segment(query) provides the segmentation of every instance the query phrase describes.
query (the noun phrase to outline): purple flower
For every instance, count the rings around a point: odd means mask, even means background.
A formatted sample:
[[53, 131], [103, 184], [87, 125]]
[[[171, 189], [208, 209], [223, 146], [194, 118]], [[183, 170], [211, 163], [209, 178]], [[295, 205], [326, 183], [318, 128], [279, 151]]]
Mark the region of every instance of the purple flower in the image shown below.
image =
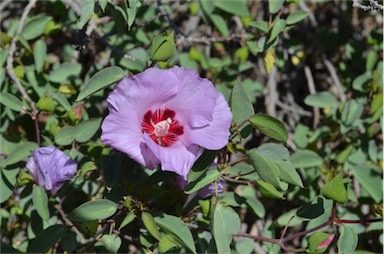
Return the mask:
[[39, 185], [44, 187], [47, 190], [54, 194], [60, 189], [66, 180], [71, 179], [75, 175], [77, 170], [77, 166], [76, 162], [66, 155], [61, 151], [53, 146], [46, 147], [41, 147], [34, 150], [32, 154], [27, 163], [26, 167], [33, 177], [35, 182]]
[[125, 153], [130, 157], [148, 168], [152, 169], [161, 163], [162, 170], [175, 172], [185, 178], [193, 164], [201, 154], [201, 147], [212, 150], [219, 150], [227, 144], [230, 133], [229, 129], [232, 117], [229, 107], [222, 94], [217, 91], [209, 80], [201, 78], [196, 71], [180, 67], [174, 67], [167, 70], [162, 70], [155, 68], [150, 68], [137, 75], [126, 77], [118, 84], [107, 100], [109, 104], [109, 114], [104, 120], [102, 127], [102, 141], [114, 148]]

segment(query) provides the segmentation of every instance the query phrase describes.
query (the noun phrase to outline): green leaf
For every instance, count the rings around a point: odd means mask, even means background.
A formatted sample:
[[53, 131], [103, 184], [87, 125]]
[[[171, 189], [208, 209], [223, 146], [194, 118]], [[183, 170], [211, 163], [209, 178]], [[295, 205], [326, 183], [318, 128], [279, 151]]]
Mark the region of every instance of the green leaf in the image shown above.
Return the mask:
[[308, 243], [309, 247], [308, 249], [309, 253], [323, 253], [325, 252], [332, 241], [334, 237], [334, 235], [321, 232], [315, 232], [315, 233], [311, 235], [308, 239]]
[[9, 51], [10, 50], [6, 48], [2, 48], [0, 51], [0, 66], [2, 67], [6, 61]]
[[105, 9], [109, 1], [110, 0], [98, 0], [98, 3], [101, 8], [104, 13], [105, 11]]
[[350, 126], [354, 124], [361, 116], [364, 110], [364, 105], [361, 103], [355, 100], [349, 100], [346, 104], [344, 109], [342, 113], [341, 119], [342, 121], [346, 126]]
[[159, 243], [159, 249], [160, 253], [164, 253], [168, 252], [173, 249], [180, 248], [180, 244], [177, 241], [174, 236], [169, 234], [163, 233], [161, 233]]
[[117, 235], [113, 234], [109, 235], [103, 235], [100, 240], [101, 240], [102, 245], [110, 252], [115, 253], [118, 251], [122, 243], [122, 242], [121, 238]]
[[44, 253], [50, 248], [54, 246], [56, 242], [60, 240], [65, 234], [68, 228], [64, 225], [52, 225], [44, 230], [38, 234], [34, 240], [31, 243], [28, 249], [29, 254], [30, 253]]
[[36, 38], [43, 34], [47, 25], [52, 18], [52, 17], [44, 15], [45, 16], [37, 16], [30, 19], [26, 24], [23, 29], [21, 33], [21, 36], [26, 40], [31, 40]]
[[249, 118], [250, 123], [263, 134], [282, 142], [287, 142], [288, 138], [288, 133], [283, 123], [277, 119], [269, 115], [257, 114], [258, 115], [254, 115]]
[[94, 13], [95, 1], [96, 0], [84, 0], [80, 2], [82, 3], [81, 10], [81, 14], [79, 19], [77, 22], [77, 27], [80, 31], [90, 19]]
[[21, 101], [15, 96], [11, 94], [3, 92], [1, 92], [0, 95], [0, 103], [4, 105], [6, 107], [18, 112], [22, 111], [23, 105]]
[[32, 151], [36, 149], [37, 148], [37, 144], [34, 142], [23, 142], [21, 143], [16, 145], [11, 151], [8, 155], [8, 156], [3, 162], [3, 164], [4, 166], [11, 165], [20, 161], [26, 158], [32, 154]]
[[210, 16], [212, 21], [215, 26], [224, 37], [228, 37], [229, 33], [227, 24], [226, 23], [226, 22], [222, 16], [215, 14], [213, 14]]
[[179, 218], [171, 215], [163, 214], [162, 215], [154, 218], [156, 222], [162, 230], [168, 234], [172, 234], [175, 237], [176, 241], [182, 245], [190, 250], [191, 252], [196, 253], [196, 250], [194, 242], [193, 237], [187, 225]]
[[175, 56], [177, 51], [174, 39], [174, 33], [173, 31], [169, 33], [165, 32], [160, 34], [155, 37], [150, 48], [148, 52], [149, 52], [150, 59], [153, 61], [167, 61], [171, 59], [171, 58]]
[[319, 166], [322, 164], [323, 160], [319, 155], [314, 152], [310, 150], [298, 150], [293, 154], [291, 155], [290, 160], [294, 167], [297, 168], [307, 168], [312, 167]]
[[207, 185], [217, 180], [221, 177], [221, 175], [220, 171], [218, 171], [216, 167], [211, 167], [206, 171], [196, 180], [192, 182], [185, 186], [184, 190], [186, 194], [190, 194], [195, 192], [201, 189]]
[[1, 192], [0, 199], [0, 203], [2, 203], [7, 200], [13, 194], [15, 186], [17, 181], [17, 177], [20, 171], [20, 169], [16, 167], [16, 168], [11, 169], [7, 169], [3, 168], [1, 171], [0, 180], [0, 194]]
[[136, 217], [136, 216], [133, 212], [129, 212], [126, 216], [121, 223], [120, 227], [119, 225], [119, 230], [120, 230], [127, 225], [133, 221]]
[[275, 40], [278, 36], [284, 29], [286, 25], [286, 21], [284, 19], [276, 18], [272, 26], [271, 33], [269, 38], [267, 42], [268, 43], [270, 43]]
[[160, 239], [160, 233], [158, 229], [155, 221], [153, 217], [150, 213], [146, 212], [142, 212], [141, 217], [144, 225], [152, 236], [159, 241]]
[[80, 64], [76, 63], [63, 63], [57, 68], [52, 71], [51, 72], [49, 75], [49, 79], [50, 81], [58, 83], [66, 81], [69, 78], [74, 77], [78, 77], [79, 73], [80, 74], [82, 67]]
[[249, 10], [247, 6], [247, 1], [245, 0], [224, 0], [226, 1], [219, 0], [215, 0], [214, 2], [216, 7], [231, 14], [236, 15], [242, 17], [246, 16], [250, 16], [250, 14]]
[[53, 112], [55, 108], [55, 106], [53, 98], [51, 96], [43, 95], [36, 104], [37, 108], [42, 111], [49, 112]]
[[21, 34], [17, 35], [17, 37], [18, 41], [22, 44], [24, 48], [28, 50], [29, 52], [33, 52], [32, 51], [28, 42], [23, 36], [24, 35]]
[[249, 23], [249, 26], [254, 27], [261, 31], [265, 33], [267, 33], [269, 29], [269, 26], [267, 22], [265, 21], [253, 21]]
[[69, 253], [73, 253], [73, 252], [76, 248], [77, 244], [76, 233], [70, 230], [68, 230], [65, 234], [60, 241], [60, 245], [63, 250], [69, 252]]
[[76, 134], [76, 128], [71, 126], [64, 126], [59, 130], [55, 136], [55, 142], [59, 145], [64, 145], [62, 146], [69, 145], [74, 141]]
[[127, 75], [127, 72], [120, 68], [121, 67], [114, 66], [110, 66], [99, 71], [95, 74], [92, 76], [83, 89], [82, 89], [77, 98], [76, 101], [80, 101], [87, 97], [88, 96], [110, 85], [111, 84], [120, 80], [125, 76]]
[[35, 186], [32, 191], [32, 196], [33, 204], [36, 209], [37, 212], [43, 220], [48, 221], [48, 220], [50, 217], [48, 205], [48, 198], [47, 194], [45, 190], [42, 186]]
[[47, 53], [47, 47], [44, 41], [43, 40], [39, 40], [35, 42], [33, 49], [35, 66], [36, 71], [40, 73], [41, 72], [44, 65], [45, 60]]
[[129, 6], [129, 8], [127, 8], [128, 19], [127, 24], [128, 22], [128, 29], [130, 29], [136, 17], [137, 10], [137, 6], [139, 2], [138, 0], [128, 0]]
[[204, 174], [213, 162], [216, 156], [217, 152], [215, 151], [204, 150], [203, 154], [199, 157], [192, 167], [188, 174], [188, 180], [189, 182], [193, 182], [197, 179], [203, 174]]
[[273, 14], [277, 13], [282, 7], [284, 3], [284, 0], [270, 0], [268, 1], [268, 5], [269, 9], [268, 7], [270, 13]]
[[335, 96], [331, 93], [327, 91], [322, 91], [324, 92], [320, 92], [310, 95], [309, 95], [305, 98], [304, 103], [309, 106], [323, 108], [327, 108], [336, 107], [338, 106], [338, 102]]
[[232, 90], [230, 98], [230, 104], [233, 116], [233, 119], [235, 123], [239, 124], [245, 121], [251, 116], [255, 113], [254, 112], [253, 106], [243, 86], [240, 82], [236, 82]]
[[265, 215], [265, 209], [263, 205], [256, 197], [256, 193], [254, 188], [250, 186], [242, 185], [241, 187], [242, 189], [241, 196], [245, 197], [247, 205], [253, 210], [255, 214], [261, 218], [263, 218]]
[[366, 163], [364, 163], [364, 164], [356, 166], [355, 165], [351, 165], [350, 167], [352, 171], [353, 175], [370, 195], [376, 203], [378, 203], [382, 201], [383, 197], [382, 185], [382, 181], [381, 174], [380, 175], [374, 171], [370, 165]]
[[308, 144], [308, 139], [309, 127], [302, 124], [298, 124], [295, 130], [294, 137], [294, 141], [296, 145], [300, 148], [305, 148]]
[[370, 91], [369, 84], [371, 80], [372, 82], [372, 75], [368, 73], [365, 73], [355, 78], [352, 83], [352, 87], [357, 91], [362, 92], [366, 92]]
[[230, 244], [231, 244], [233, 235], [239, 232], [241, 223], [239, 216], [231, 207], [225, 207], [219, 202], [217, 202], [214, 209], [211, 219], [211, 231], [213, 235], [218, 253], [231, 253]]
[[299, 10], [299, 11], [294, 12], [289, 14], [287, 18], [286, 19], [287, 25], [292, 25], [299, 22], [307, 17], [309, 14], [308, 12]]
[[100, 199], [100, 200], [89, 201], [81, 205], [73, 210], [68, 216], [69, 219], [75, 222], [83, 222], [107, 218], [111, 216], [116, 212], [117, 208], [116, 204], [113, 202], [109, 200], [104, 199]]
[[298, 186], [302, 188], [304, 187], [300, 176], [297, 172], [295, 168], [291, 163], [290, 161], [278, 161], [280, 162], [276, 162], [279, 167], [279, 171], [280, 173], [279, 177], [282, 181]]
[[357, 235], [352, 228], [346, 225], [343, 224], [339, 227], [340, 231], [340, 235], [337, 244], [338, 249], [338, 253], [343, 254], [354, 253], [356, 249], [358, 242], [358, 237]]
[[251, 149], [248, 154], [248, 157], [252, 165], [263, 180], [271, 184], [277, 188], [282, 189], [284, 187], [278, 176], [279, 176], [279, 165], [275, 162], [279, 161], [279, 156], [283, 162], [284, 157], [288, 158], [288, 151], [285, 147], [275, 144], [269, 144], [267, 143], [257, 148]]
[[321, 188], [321, 194], [325, 197], [334, 200], [335, 202], [345, 204], [348, 200], [348, 191], [345, 185], [346, 180], [350, 180], [349, 178], [343, 179], [342, 174], [342, 172], [338, 174]]
[[90, 119], [88, 120], [87, 120], [78, 124], [75, 128], [75, 140], [81, 143], [87, 142], [87, 141], [91, 139], [98, 130], [100, 127], [100, 126], [102, 119]]
[[371, 49], [368, 54], [367, 56], [366, 63], [366, 71], [372, 71], [375, 66], [376, 63], [378, 58], [378, 55], [375, 49]]
[[263, 196], [268, 198], [277, 199], [284, 199], [283, 193], [279, 192], [273, 185], [268, 182], [262, 181], [263, 180], [260, 180], [256, 181], [258, 185], [258, 189]]

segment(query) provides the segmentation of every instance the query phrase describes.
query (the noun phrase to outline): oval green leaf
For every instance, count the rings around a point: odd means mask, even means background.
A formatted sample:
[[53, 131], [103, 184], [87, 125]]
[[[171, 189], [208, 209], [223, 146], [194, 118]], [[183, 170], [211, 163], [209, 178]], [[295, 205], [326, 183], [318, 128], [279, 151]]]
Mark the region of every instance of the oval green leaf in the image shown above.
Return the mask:
[[232, 242], [232, 236], [240, 231], [241, 222], [238, 214], [230, 207], [225, 207], [218, 201], [215, 206], [211, 220], [211, 231], [215, 240], [217, 251], [219, 253], [231, 253], [230, 245]]
[[203, 173], [198, 179], [188, 184], [184, 189], [186, 194], [190, 194], [195, 192], [201, 189], [207, 185], [217, 180], [221, 177], [221, 175], [220, 171], [218, 171], [216, 167], [213, 167]]
[[142, 212], [141, 217], [144, 225], [153, 237], [159, 241], [160, 239], [160, 233], [158, 229], [155, 221], [153, 217], [150, 213], [146, 212]]
[[43, 15], [45, 16], [37, 16], [30, 19], [23, 29], [21, 35], [25, 40], [31, 40], [36, 38], [43, 34], [48, 23], [52, 18], [52, 17], [47, 16]]
[[78, 77], [79, 73], [80, 74], [82, 67], [80, 64], [76, 63], [64, 63], [59, 66], [59, 67], [55, 69], [50, 73], [49, 78], [50, 81], [58, 83], [66, 81], [68, 78], [73, 77]]
[[3, 162], [4, 166], [9, 165], [11, 165], [20, 161], [31, 155], [32, 151], [36, 149], [37, 148], [37, 144], [33, 142], [23, 142], [21, 143], [16, 145], [11, 151], [8, 156]]
[[22, 109], [22, 102], [15, 96], [11, 94], [3, 92], [1, 92], [0, 95], [0, 103], [9, 108], [15, 111], [20, 112]]
[[294, 167], [297, 168], [306, 168], [318, 166], [323, 162], [323, 160], [319, 155], [314, 152], [310, 150], [298, 150], [298, 151], [291, 155], [290, 160]]
[[93, 135], [97, 132], [99, 128], [101, 123], [101, 119], [90, 119], [83, 122], [82, 122], [75, 127], [75, 140], [81, 143], [85, 142], [91, 139]]
[[358, 237], [357, 235], [351, 227], [345, 225], [341, 225], [340, 228], [340, 235], [337, 244], [338, 249], [338, 253], [346, 254], [355, 252], [358, 242]]
[[309, 14], [308, 12], [299, 10], [299, 11], [294, 12], [289, 14], [287, 18], [286, 19], [287, 25], [292, 25], [299, 22], [307, 17]]
[[55, 142], [59, 145], [63, 145], [63, 146], [71, 144], [73, 142], [76, 135], [76, 128], [71, 126], [64, 126], [59, 130], [55, 136]]
[[268, 115], [258, 114], [250, 117], [249, 120], [252, 125], [262, 133], [274, 139], [285, 143], [288, 139], [288, 133], [283, 123], [277, 119]]
[[277, 38], [279, 34], [283, 31], [286, 26], [286, 21], [284, 19], [276, 18], [276, 19], [273, 24], [271, 29], [271, 33], [269, 38], [267, 42], [268, 43], [272, 42], [273, 41]]
[[121, 67], [114, 66], [110, 66], [99, 71], [93, 75], [83, 89], [82, 89], [77, 98], [76, 101], [80, 101], [92, 94], [110, 85], [111, 84], [120, 80], [125, 76], [127, 75], [127, 72], [120, 68]]
[[175, 238], [177, 242], [178, 242], [182, 245], [190, 250], [191, 252], [196, 253], [196, 250], [193, 237], [187, 225], [179, 218], [171, 215], [163, 214], [162, 215], [154, 218], [159, 227], [168, 234], [172, 234]]
[[43, 67], [47, 52], [47, 47], [44, 41], [43, 40], [39, 40], [35, 42], [33, 49], [35, 66], [36, 71], [40, 73]]
[[81, 205], [73, 210], [68, 216], [69, 219], [75, 222], [83, 222], [95, 220], [103, 219], [107, 218], [111, 216], [116, 212], [117, 208], [116, 204], [113, 202], [109, 200], [104, 199], [100, 199], [100, 200], [89, 201]]
[[327, 91], [322, 91], [324, 92], [320, 92], [313, 94], [309, 95], [305, 98], [304, 103], [309, 106], [323, 108], [327, 108], [336, 107], [338, 106], [338, 102], [335, 96], [331, 93]]
[[48, 205], [48, 198], [47, 194], [45, 190], [42, 186], [35, 186], [32, 191], [32, 198], [34, 206], [35, 207], [37, 212], [43, 220], [48, 221], [48, 220], [50, 217]]
[[211, 17], [211, 19], [213, 23], [215, 26], [224, 37], [228, 37], [229, 33], [228, 27], [226, 23], [226, 22], [223, 17], [217, 14], [212, 14]]
[[30, 253], [44, 253], [65, 235], [67, 228], [65, 225], [53, 225], [40, 232], [32, 242], [28, 249], [29, 254]]
[[283, 193], [279, 192], [273, 185], [268, 182], [262, 181], [263, 180], [259, 180], [257, 181], [258, 189], [262, 195], [263, 196], [268, 198], [277, 199], [284, 199]]
[[120, 237], [117, 235], [114, 234], [110, 235], [103, 235], [101, 239], [101, 242], [102, 244], [109, 252], [116, 253], [119, 249], [122, 243], [122, 241]]

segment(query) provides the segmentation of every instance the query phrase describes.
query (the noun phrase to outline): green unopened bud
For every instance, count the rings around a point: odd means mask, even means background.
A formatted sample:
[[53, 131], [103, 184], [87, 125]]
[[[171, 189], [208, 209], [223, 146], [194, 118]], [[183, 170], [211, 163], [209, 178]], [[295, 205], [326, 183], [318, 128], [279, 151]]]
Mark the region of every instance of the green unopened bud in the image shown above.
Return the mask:
[[88, 179], [93, 180], [97, 179], [100, 175], [100, 172], [97, 168], [94, 162], [90, 161], [91, 162], [87, 162], [81, 167], [80, 174], [83, 179]]
[[149, 50], [149, 55], [151, 60], [154, 61], [167, 61], [176, 55], [176, 46], [174, 40], [174, 33], [172, 32], [169, 33], [165, 32], [155, 37]]
[[67, 116], [69, 121], [73, 124], [79, 123], [83, 116], [83, 106], [82, 104], [78, 104], [80, 105], [74, 107], [69, 111]]
[[55, 107], [55, 105], [52, 97], [48, 96], [44, 95], [46, 96], [41, 97], [37, 103], [36, 105], [41, 111], [52, 112], [54, 111]]
[[26, 172], [22, 170], [21, 170], [19, 174], [17, 179], [18, 187], [20, 187], [25, 186], [25, 185], [34, 181], [32, 176]]

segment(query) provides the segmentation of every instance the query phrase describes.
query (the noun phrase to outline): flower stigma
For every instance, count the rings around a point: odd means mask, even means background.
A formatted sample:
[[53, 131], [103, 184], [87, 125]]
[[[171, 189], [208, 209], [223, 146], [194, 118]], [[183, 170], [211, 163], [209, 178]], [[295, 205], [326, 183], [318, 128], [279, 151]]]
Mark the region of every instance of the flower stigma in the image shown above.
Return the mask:
[[174, 111], [167, 109], [157, 109], [153, 114], [152, 111], [147, 111], [144, 116], [141, 123], [142, 131], [148, 134], [154, 142], [161, 146], [167, 147], [173, 144], [178, 140], [178, 136], [182, 135], [184, 132], [183, 127], [178, 121], [174, 119], [175, 115]]

